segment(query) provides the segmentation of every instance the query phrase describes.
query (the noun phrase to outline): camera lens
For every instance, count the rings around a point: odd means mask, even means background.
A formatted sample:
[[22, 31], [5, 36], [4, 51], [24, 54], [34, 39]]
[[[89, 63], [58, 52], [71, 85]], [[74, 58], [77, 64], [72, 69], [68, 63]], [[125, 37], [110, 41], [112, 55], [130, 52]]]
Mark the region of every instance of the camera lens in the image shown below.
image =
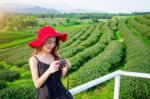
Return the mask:
[[60, 67], [63, 68], [65, 67], [66, 61], [63, 59], [61, 59], [60, 62]]

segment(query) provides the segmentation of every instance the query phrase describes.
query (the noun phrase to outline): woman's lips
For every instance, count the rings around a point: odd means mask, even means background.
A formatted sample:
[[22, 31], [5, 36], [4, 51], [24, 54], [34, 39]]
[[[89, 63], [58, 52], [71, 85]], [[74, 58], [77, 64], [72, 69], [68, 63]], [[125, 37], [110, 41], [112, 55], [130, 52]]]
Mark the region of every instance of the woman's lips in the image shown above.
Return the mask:
[[52, 48], [48, 47], [48, 49], [52, 50]]

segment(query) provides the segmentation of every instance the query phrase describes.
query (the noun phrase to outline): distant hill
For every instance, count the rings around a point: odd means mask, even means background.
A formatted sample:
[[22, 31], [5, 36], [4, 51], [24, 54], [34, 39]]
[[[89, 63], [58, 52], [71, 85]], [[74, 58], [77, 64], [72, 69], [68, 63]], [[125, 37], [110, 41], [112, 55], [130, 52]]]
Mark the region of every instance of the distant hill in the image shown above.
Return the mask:
[[51, 8], [47, 9], [49, 8], [45, 8], [38, 6], [29, 5], [15, 4], [0, 4], [0, 11], [4, 11], [16, 13], [25, 13], [29, 14], [27, 13], [38, 14], [53, 14], [60, 13], [60, 12], [54, 9], [49, 9]]
[[52, 14], [67, 13], [91, 13], [98, 12], [100, 11], [91, 10], [93, 9], [81, 8], [77, 8], [70, 6], [62, 4], [63, 5], [58, 4], [60, 5], [43, 5], [41, 6], [28, 4], [24, 4], [8, 3], [2, 3], [4, 4], [0, 4], [0, 13], [1, 11], [5, 12], [8, 11], [6, 12], [21, 13], [25, 13], [29, 14], [27, 13], [38, 14], [50, 14], [48, 13]]

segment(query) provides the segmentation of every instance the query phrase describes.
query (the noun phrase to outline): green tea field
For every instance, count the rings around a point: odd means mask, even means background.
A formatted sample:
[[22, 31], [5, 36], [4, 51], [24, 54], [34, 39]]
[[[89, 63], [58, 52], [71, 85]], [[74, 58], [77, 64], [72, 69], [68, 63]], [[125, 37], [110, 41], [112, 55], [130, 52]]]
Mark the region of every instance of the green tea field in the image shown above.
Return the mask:
[[[60, 31], [68, 33], [68, 40], [65, 42], [60, 44], [59, 48], [59, 52], [62, 58], [67, 58], [72, 62], [72, 67], [69, 72], [69, 89], [73, 88], [80, 85], [95, 79], [110, 73], [119, 69], [127, 71], [150, 73], [150, 14], [145, 14], [147, 15], [136, 16], [116, 17], [95, 23], [91, 24], [87, 24], [69, 27], [55, 27]], [[31, 32], [31, 30], [27, 31], [9, 32], [0, 31], [0, 99], [35, 99], [37, 92], [32, 81], [31, 73], [28, 61], [31, 56], [33, 49], [27, 46], [27, 42], [35, 38], [36, 34]], [[121, 80], [120, 99], [150, 99], [150, 79], [140, 78], [126, 77], [122, 77]], [[78, 94], [74, 95], [74, 99], [113, 99], [114, 79], [113, 79], [99, 85]], [[62, 81], [65, 86], [67, 86], [67, 77], [63, 77]], [[37, 20], [42, 24], [46, 21], [41, 18]], [[83, 21], [87, 23], [87, 20]], [[49, 25], [48, 21], [46, 25]]]

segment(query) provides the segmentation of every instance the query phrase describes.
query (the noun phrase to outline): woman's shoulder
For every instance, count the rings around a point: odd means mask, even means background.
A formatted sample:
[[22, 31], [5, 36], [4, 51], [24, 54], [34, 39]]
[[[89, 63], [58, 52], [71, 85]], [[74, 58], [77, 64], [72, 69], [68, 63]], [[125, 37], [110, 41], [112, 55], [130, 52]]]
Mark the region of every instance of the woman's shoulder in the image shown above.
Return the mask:
[[36, 57], [37, 56], [31, 56], [29, 59], [29, 64], [37, 64], [38, 62], [38, 61]]

